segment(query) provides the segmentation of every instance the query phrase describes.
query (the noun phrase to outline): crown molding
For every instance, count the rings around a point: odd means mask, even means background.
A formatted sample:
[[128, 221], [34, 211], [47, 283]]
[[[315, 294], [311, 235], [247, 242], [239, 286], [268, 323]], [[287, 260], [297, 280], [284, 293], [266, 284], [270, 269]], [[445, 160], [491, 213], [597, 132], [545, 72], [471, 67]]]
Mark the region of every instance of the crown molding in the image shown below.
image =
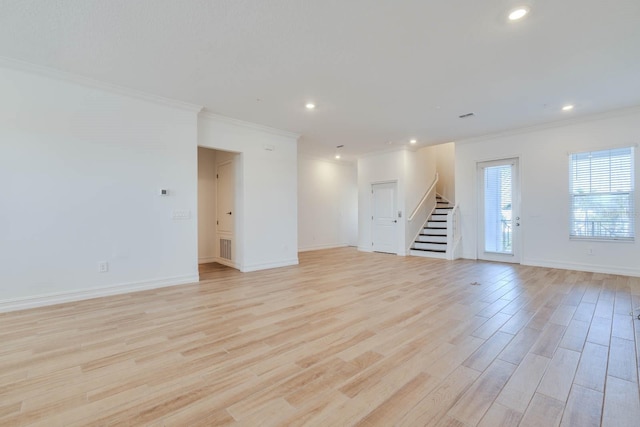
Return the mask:
[[599, 113], [590, 114], [578, 117], [563, 119], [530, 126], [524, 127], [472, 137], [453, 142], [457, 144], [465, 144], [481, 142], [492, 139], [518, 135], [551, 129], [559, 128], [587, 122], [627, 116], [627, 115], [640, 114], [640, 106], [632, 106]]
[[204, 118], [235, 125], [249, 129], [268, 133], [272, 134], [296, 139], [296, 141], [300, 138], [301, 134], [296, 133], [275, 128], [242, 120], [221, 115], [210, 111], [205, 108], [199, 113], [199, 117]]
[[137, 90], [97, 80], [68, 72], [48, 67], [6, 57], [0, 56], [0, 67], [7, 68], [28, 73], [34, 74], [53, 79], [63, 81], [120, 95], [142, 100], [153, 103], [196, 113], [202, 110], [202, 106], [162, 97]]

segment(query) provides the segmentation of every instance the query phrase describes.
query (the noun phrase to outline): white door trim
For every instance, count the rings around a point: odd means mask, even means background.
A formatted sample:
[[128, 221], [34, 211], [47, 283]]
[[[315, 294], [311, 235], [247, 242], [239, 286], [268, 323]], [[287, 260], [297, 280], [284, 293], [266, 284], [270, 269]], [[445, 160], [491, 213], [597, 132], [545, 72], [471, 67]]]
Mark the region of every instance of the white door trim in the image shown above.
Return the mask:
[[[502, 262], [515, 263], [521, 263], [522, 257], [522, 238], [521, 219], [522, 215], [521, 206], [521, 160], [519, 156], [515, 156], [507, 158], [482, 161], [476, 162], [477, 200], [477, 234], [476, 255], [477, 259]], [[512, 242], [512, 254], [485, 251], [485, 227], [484, 204], [484, 170], [488, 167], [506, 165], [510, 163], [513, 167], [512, 172], [512, 226], [511, 230]]]
[[[235, 174], [235, 164], [233, 159], [231, 159], [216, 164], [216, 252], [217, 262], [226, 265], [234, 267], [236, 262], [235, 249], [237, 239], [235, 235], [236, 223], [236, 213]], [[231, 215], [227, 216], [223, 211], [220, 201], [222, 199], [221, 194], [220, 178], [219, 177], [221, 169], [229, 165], [229, 180], [230, 188], [224, 189], [231, 198], [231, 206], [226, 209], [230, 209]], [[231, 220], [231, 225], [229, 230], [220, 230], [220, 223], [224, 220]], [[225, 254], [221, 253], [221, 250], [224, 245], [225, 249]], [[222, 240], [229, 243], [223, 245]]]
[[[371, 237], [372, 243], [371, 247], [372, 251], [394, 254], [398, 255], [398, 220], [396, 216], [398, 203], [398, 183], [396, 179], [391, 181], [380, 181], [371, 183]], [[384, 222], [389, 224], [376, 224], [376, 211], [375, 186], [388, 186], [392, 186], [393, 194], [393, 199], [388, 218], [383, 219]], [[379, 240], [384, 237], [383, 228], [387, 228], [386, 233], [386, 243]]]

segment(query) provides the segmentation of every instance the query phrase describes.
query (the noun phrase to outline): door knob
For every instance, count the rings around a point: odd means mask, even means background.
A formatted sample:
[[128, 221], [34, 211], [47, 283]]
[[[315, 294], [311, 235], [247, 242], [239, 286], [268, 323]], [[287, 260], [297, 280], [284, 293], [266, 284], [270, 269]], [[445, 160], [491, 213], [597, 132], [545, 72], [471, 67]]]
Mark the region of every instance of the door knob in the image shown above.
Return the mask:
[[397, 220], [392, 221], [395, 223], [397, 223]]
[[232, 212], [231, 211], [226, 213], [229, 215], [232, 215]]

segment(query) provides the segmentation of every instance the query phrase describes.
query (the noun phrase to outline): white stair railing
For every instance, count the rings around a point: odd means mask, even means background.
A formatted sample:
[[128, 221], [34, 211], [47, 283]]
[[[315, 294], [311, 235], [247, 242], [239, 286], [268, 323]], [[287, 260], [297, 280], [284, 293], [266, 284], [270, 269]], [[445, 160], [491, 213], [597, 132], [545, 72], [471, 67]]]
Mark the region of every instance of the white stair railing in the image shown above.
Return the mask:
[[435, 201], [435, 193], [436, 185], [438, 181], [439, 177], [438, 173], [436, 173], [433, 181], [431, 185], [427, 190], [421, 200], [416, 207], [410, 216], [409, 215], [408, 221], [412, 221], [425, 203], [429, 198], [429, 196], [433, 194], [433, 198]]
[[438, 181], [438, 174], [436, 173], [433, 181], [416, 207], [407, 219], [405, 236], [408, 246], [407, 250], [410, 251], [414, 243], [421, 231], [430, 214], [435, 210], [436, 204], [436, 185]]

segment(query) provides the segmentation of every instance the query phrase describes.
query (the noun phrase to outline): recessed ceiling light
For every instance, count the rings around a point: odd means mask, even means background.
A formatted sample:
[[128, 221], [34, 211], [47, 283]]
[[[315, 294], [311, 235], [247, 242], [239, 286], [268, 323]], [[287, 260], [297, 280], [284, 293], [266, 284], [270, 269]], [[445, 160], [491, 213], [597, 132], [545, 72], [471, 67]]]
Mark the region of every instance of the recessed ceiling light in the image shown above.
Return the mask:
[[523, 17], [527, 15], [529, 11], [528, 9], [524, 7], [520, 7], [511, 11], [508, 16], [509, 21], [514, 21], [522, 19]]
[[340, 154], [336, 154], [335, 157], [335, 159], [340, 159], [341, 157], [341, 155]]
[[312, 110], [316, 108], [316, 105], [313, 103], [307, 103], [305, 106], [307, 109]]
[[410, 142], [412, 144], [416, 144], [417, 142], [417, 140], [415, 139], [411, 139]]
[[562, 110], [565, 111], [569, 111], [573, 109], [574, 107], [574, 105], [566, 105], [562, 107]]

